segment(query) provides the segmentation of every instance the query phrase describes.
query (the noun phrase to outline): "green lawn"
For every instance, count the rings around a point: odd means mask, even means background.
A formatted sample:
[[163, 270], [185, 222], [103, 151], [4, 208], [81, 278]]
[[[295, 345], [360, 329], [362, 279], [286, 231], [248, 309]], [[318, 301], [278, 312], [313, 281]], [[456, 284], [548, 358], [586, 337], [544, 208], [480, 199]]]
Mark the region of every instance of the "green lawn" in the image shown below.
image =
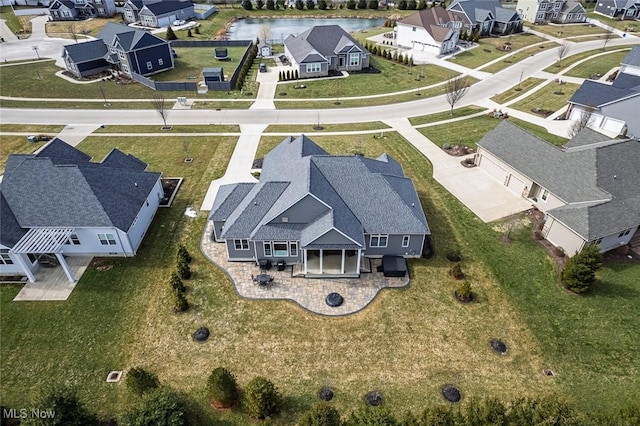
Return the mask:
[[546, 86], [530, 95], [526, 98], [509, 106], [520, 111], [531, 113], [536, 107], [542, 110], [557, 111], [566, 106], [569, 99], [581, 85], [570, 83], [564, 83], [561, 85], [555, 82], [550, 82]]
[[544, 71], [552, 73], [556, 73], [583, 59], [605, 52], [605, 51], [618, 50], [621, 48], [619, 47], [614, 47], [610, 46], [605, 49], [600, 49], [583, 52], [573, 55], [570, 49], [568, 51], [566, 56], [560, 61], [546, 68]]
[[14, 34], [23, 29], [22, 23], [20, 21], [18, 17], [16, 17], [12, 10], [11, 6], [0, 6], [0, 19], [5, 19], [7, 27], [11, 30]]
[[[329, 383], [338, 391], [333, 403], [344, 414], [361, 405], [364, 392], [379, 388], [393, 413], [418, 412], [427, 405], [441, 404], [440, 385], [454, 381], [463, 391], [463, 398], [494, 396], [503, 399], [552, 393], [573, 397], [581, 409], [608, 412], [639, 397], [640, 371], [636, 362], [640, 270], [622, 262], [605, 269], [601, 275], [604, 281], [591, 295], [580, 297], [567, 294], [556, 285], [555, 266], [531, 238], [529, 227], [516, 228], [511, 245], [500, 242], [505, 226], [483, 223], [431, 179], [431, 167], [421, 154], [393, 132], [383, 139], [323, 136], [314, 139], [331, 153], [350, 153], [357, 149], [372, 157], [387, 152], [400, 161], [409, 177], [413, 178], [432, 230], [435, 258], [410, 262], [412, 282], [406, 289], [384, 291], [369, 307], [357, 314], [341, 318], [315, 316], [286, 301], [252, 301], [239, 298], [225, 274], [204, 259], [197, 249], [207, 215], [192, 219], [182, 215], [186, 206], [199, 206], [210, 180], [221, 175], [235, 143], [226, 138], [193, 139], [191, 148], [194, 164], [184, 164], [181, 141], [150, 138], [89, 138], [79, 146], [98, 159], [115, 145], [149, 163], [151, 170], [161, 170], [167, 175], [187, 177], [171, 209], [160, 209], [137, 257], [103, 261], [102, 266], [114, 266], [106, 271], [91, 266], [67, 302], [11, 303], [19, 288], [14, 285], [0, 287], [0, 314], [2, 318], [2, 404], [9, 407], [25, 405], [45, 382], [65, 382], [78, 388], [81, 399], [104, 417], [115, 417], [134, 403], [122, 384], [106, 384], [107, 371], [142, 365], [190, 398], [192, 424], [254, 424], [237, 408], [222, 413], [211, 410], [203, 390], [208, 372], [220, 364], [232, 369], [242, 387], [255, 375], [265, 375], [286, 395], [283, 412], [272, 420], [275, 425], [291, 425], [315, 400], [318, 388]], [[194, 278], [186, 282], [191, 309], [179, 316], [172, 313], [166, 281], [178, 241], [184, 241], [194, 256]], [[448, 249], [460, 246], [465, 260], [463, 264], [479, 302], [461, 306], [451, 295], [456, 284], [448, 277], [449, 264], [443, 256]], [[204, 324], [213, 332], [208, 344], [195, 344], [189, 334]], [[502, 337], [510, 348], [507, 356], [496, 356], [489, 347], [488, 339]], [[557, 378], [543, 377], [541, 370], [548, 367], [557, 372]]]
[[581, 35], [601, 34], [605, 32], [605, 30], [599, 27], [588, 24], [569, 24], [565, 25], [555, 24], [548, 24], [536, 25], [528, 24], [524, 27], [556, 37], [563, 38], [573, 37]]
[[619, 51], [614, 52], [599, 56], [582, 63], [576, 66], [567, 72], [566, 75], [588, 79], [595, 74], [605, 75], [612, 69], [620, 65], [620, 63], [624, 57], [628, 54], [629, 50], [627, 48]]
[[157, 133], [161, 134], [165, 137], [174, 133], [240, 133], [239, 125], [222, 125], [210, 124], [208, 125], [174, 125], [171, 130], [165, 131], [159, 131], [159, 127], [156, 125], [110, 125], [99, 128], [93, 133]]
[[202, 80], [202, 69], [205, 67], [222, 67], [227, 80], [229, 79], [239, 64], [246, 50], [246, 47], [227, 47], [228, 55], [232, 60], [226, 61], [221, 61], [214, 59], [214, 47], [176, 47], [174, 49], [178, 55], [175, 61], [175, 68], [171, 70], [157, 74], [151, 77], [154, 81], [192, 81], [197, 82]]
[[491, 98], [494, 101], [500, 104], [503, 104], [522, 95], [534, 87], [545, 81], [544, 79], [536, 78], [532, 77], [523, 81], [519, 84]]
[[468, 106], [454, 109], [452, 112], [448, 111], [432, 114], [420, 116], [417, 116], [409, 118], [409, 122], [414, 126], [455, 118], [475, 114], [484, 110], [484, 108], [473, 105]]
[[321, 129], [316, 129], [317, 124], [311, 125], [270, 125], [265, 129], [265, 133], [288, 133], [295, 134], [315, 132], [342, 132], [347, 131], [354, 132], [366, 130], [380, 130], [389, 128], [389, 126], [384, 123], [379, 121], [375, 122], [341, 124], [323, 124], [320, 120]]
[[510, 56], [506, 57], [502, 60], [485, 67], [482, 67], [481, 70], [486, 72], [495, 73], [510, 66], [538, 53], [543, 51], [543, 50], [558, 46], [558, 44], [554, 42], [547, 42], [525, 49]]
[[605, 24], [609, 26], [625, 32], [634, 33], [640, 31], [640, 25], [637, 21], [629, 20], [615, 20], [603, 15], [593, 12], [594, 6], [588, 5], [586, 6], [587, 12], [587, 17], [598, 20]]
[[418, 131], [424, 135], [437, 145], [441, 146], [446, 143], [451, 144], [461, 144], [476, 149], [476, 142], [480, 140], [483, 136], [498, 125], [502, 120], [496, 119], [484, 115], [456, 122], [453, 124], [449, 123], [419, 128]]
[[538, 137], [539, 138], [548, 142], [554, 145], [560, 146], [565, 144], [568, 140], [567, 138], [561, 137], [548, 132], [545, 128], [516, 118], [512, 117], [508, 119], [513, 123]]
[[27, 154], [33, 152], [42, 146], [44, 142], [29, 143], [26, 136], [4, 135], [0, 135], [0, 175], [3, 175], [8, 155], [13, 153], [22, 154]]
[[[543, 38], [527, 33], [510, 36], [495, 38], [485, 38], [481, 39], [475, 48], [459, 53], [449, 60], [463, 66], [473, 69], [521, 48], [544, 41]], [[510, 43], [511, 50], [508, 52], [504, 51], [500, 51], [495, 48], [503, 46], [507, 43]]]
[[[322, 79], [303, 79], [298, 82], [284, 83], [279, 84], [276, 93], [276, 98], [282, 100], [293, 98], [329, 98], [333, 99], [347, 97], [381, 94], [413, 89], [439, 83], [458, 74], [444, 68], [433, 65], [422, 65], [410, 67], [377, 57], [371, 57], [371, 65], [382, 72], [376, 74], [366, 73], [359, 73], [351, 74], [346, 78]], [[296, 84], [302, 84], [307, 87], [303, 89], [295, 89]], [[283, 91], [287, 95], [282, 95]]]

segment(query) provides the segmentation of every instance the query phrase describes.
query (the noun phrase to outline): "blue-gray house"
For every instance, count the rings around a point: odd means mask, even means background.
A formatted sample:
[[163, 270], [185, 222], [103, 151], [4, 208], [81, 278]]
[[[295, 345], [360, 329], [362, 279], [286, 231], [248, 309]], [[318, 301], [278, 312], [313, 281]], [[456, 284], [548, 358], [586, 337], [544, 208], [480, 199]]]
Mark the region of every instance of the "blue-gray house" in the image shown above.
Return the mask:
[[298, 138], [289, 137], [265, 156], [259, 182], [225, 185], [220, 187], [209, 218], [214, 224], [212, 239], [226, 245], [229, 261], [258, 261], [265, 259], [300, 265], [306, 277], [357, 277], [366, 258], [374, 258], [390, 255], [420, 258], [430, 231], [413, 182], [406, 177], [400, 164], [386, 154], [374, 159], [356, 155], [330, 155], [303, 134]]

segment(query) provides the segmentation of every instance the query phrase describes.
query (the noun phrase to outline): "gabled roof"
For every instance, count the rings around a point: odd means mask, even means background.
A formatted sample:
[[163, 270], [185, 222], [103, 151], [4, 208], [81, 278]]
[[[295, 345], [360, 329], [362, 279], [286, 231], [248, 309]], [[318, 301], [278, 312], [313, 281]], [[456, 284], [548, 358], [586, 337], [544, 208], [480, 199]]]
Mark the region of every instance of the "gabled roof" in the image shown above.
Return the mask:
[[452, 12], [441, 7], [431, 7], [433, 8], [423, 9], [396, 22], [399, 24], [420, 27], [425, 29], [436, 41], [441, 42], [446, 40], [451, 36], [452, 30], [444, 25], [452, 21], [467, 22], [469, 21], [462, 15]]
[[[289, 137], [265, 156], [260, 181], [249, 189], [242, 201], [230, 201], [238, 187], [226, 188], [218, 193], [210, 218], [214, 220], [226, 220], [221, 238], [250, 238], [255, 240], [284, 239], [300, 239], [302, 246], [316, 247], [316, 239], [330, 232], [336, 232], [344, 238], [344, 247], [364, 247], [364, 233], [415, 234], [429, 233], [429, 229], [412, 182], [406, 177], [398, 163], [389, 156], [384, 155], [375, 160], [357, 156], [331, 156], [304, 135], [297, 138]], [[307, 223], [281, 223], [274, 220], [305, 198], [314, 205], [316, 217]], [[230, 205], [236, 205], [232, 213], [228, 212]]]
[[605, 142], [610, 140], [610, 138], [588, 127], [585, 127], [575, 136], [563, 146], [568, 149], [585, 146], [591, 145], [597, 143]]
[[635, 91], [640, 93], [640, 76], [619, 72], [616, 77], [612, 84], [615, 87], [623, 89], [627, 89]]
[[129, 51], [139, 49], [156, 45], [167, 44], [167, 41], [160, 38], [143, 30], [132, 28], [126, 25], [121, 25], [110, 22], [105, 25], [98, 35], [98, 38], [102, 39], [108, 45], [115, 46], [113, 45], [120, 44], [125, 51]]
[[640, 141], [630, 140], [604, 140], [588, 130], [575, 142], [570, 141], [566, 150], [556, 148], [508, 122], [503, 122], [481, 140], [477, 144], [569, 204], [545, 212], [558, 219], [588, 241], [636, 226], [640, 223], [640, 166]]
[[113, 226], [125, 231], [129, 229], [147, 198], [159, 179], [160, 174], [140, 170], [142, 162], [129, 160], [124, 161], [114, 161], [116, 156], [121, 160], [127, 157], [123, 154], [110, 154], [111, 159], [104, 163], [92, 163], [86, 155], [71, 146], [65, 146], [63, 141], [56, 139], [35, 155], [9, 155], [8, 164], [1, 186], [2, 195], [21, 228], [44, 227], [82, 227]]
[[224, 185], [220, 186], [218, 192], [211, 210], [212, 212], [209, 217], [209, 220], [226, 220], [229, 216], [237, 207], [255, 185], [255, 183], [235, 183], [237, 184]]
[[621, 64], [630, 66], [639, 67], [640, 67], [640, 46], [637, 45], [632, 47], [630, 51], [621, 62]]
[[14, 246], [26, 234], [27, 229], [22, 228], [17, 221], [6, 200], [2, 192], [2, 185], [0, 182], [0, 244], [10, 248]]
[[108, 49], [103, 40], [99, 39], [92, 40], [64, 46], [64, 49], [74, 63], [78, 64], [103, 58], [109, 54]]
[[584, 8], [579, 2], [570, 0], [565, 3], [561, 11], [563, 14], [574, 13], [586, 13], [586, 10]]
[[602, 83], [589, 80], [585, 80], [582, 84], [569, 100], [570, 103], [591, 107], [598, 107], [630, 97], [640, 95], [640, 93], [633, 90], [626, 89]]
[[338, 25], [324, 25], [313, 27], [296, 36], [290, 35], [285, 39], [284, 43], [287, 47], [298, 63], [319, 62], [328, 61], [328, 57], [335, 56], [340, 53], [353, 52], [368, 52], [354, 38]]
[[59, 9], [63, 6], [69, 9], [75, 9], [75, 4], [73, 1], [67, 0], [55, 0], [49, 7], [49, 9], [55, 10]]
[[126, 154], [119, 150], [115, 148], [109, 152], [101, 162], [102, 165], [107, 167], [121, 169], [130, 169], [134, 170], [143, 171], [147, 169], [147, 164], [130, 154]]
[[194, 6], [192, 2], [188, 1], [167, 0], [163, 0], [157, 2], [145, 4], [142, 10], [146, 9], [150, 11], [154, 16], [159, 16], [180, 10], [184, 9], [193, 8]]

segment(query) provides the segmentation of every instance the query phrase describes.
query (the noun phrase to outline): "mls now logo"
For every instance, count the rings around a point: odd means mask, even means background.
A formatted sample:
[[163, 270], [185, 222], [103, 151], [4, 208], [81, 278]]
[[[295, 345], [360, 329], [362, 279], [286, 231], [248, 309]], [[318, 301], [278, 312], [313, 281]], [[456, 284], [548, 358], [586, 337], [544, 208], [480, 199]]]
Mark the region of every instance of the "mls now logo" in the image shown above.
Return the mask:
[[55, 417], [55, 411], [51, 409], [42, 409], [34, 408], [29, 410], [25, 408], [17, 409], [16, 408], [8, 409], [2, 408], [2, 419], [25, 419], [29, 417], [33, 418], [46, 419], [51, 419]]

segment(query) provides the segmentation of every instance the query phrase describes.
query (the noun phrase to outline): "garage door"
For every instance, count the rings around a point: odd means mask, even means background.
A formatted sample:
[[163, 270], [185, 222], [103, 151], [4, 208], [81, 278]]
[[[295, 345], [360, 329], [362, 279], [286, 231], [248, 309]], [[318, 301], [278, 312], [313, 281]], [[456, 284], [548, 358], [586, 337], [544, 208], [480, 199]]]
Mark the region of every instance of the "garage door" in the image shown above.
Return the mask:
[[603, 129], [614, 133], [621, 133], [624, 127], [625, 122], [618, 120], [608, 117], [607, 117], [603, 120], [602, 127]]
[[481, 158], [479, 165], [482, 168], [493, 177], [498, 180], [502, 184], [504, 184], [507, 174], [506, 170], [504, 169], [491, 159], [483, 155]]
[[512, 174], [509, 176], [509, 180], [507, 186], [507, 187], [513, 191], [516, 195], [521, 196], [524, 190], [525, 186], [524, 182], [522, 181]]

